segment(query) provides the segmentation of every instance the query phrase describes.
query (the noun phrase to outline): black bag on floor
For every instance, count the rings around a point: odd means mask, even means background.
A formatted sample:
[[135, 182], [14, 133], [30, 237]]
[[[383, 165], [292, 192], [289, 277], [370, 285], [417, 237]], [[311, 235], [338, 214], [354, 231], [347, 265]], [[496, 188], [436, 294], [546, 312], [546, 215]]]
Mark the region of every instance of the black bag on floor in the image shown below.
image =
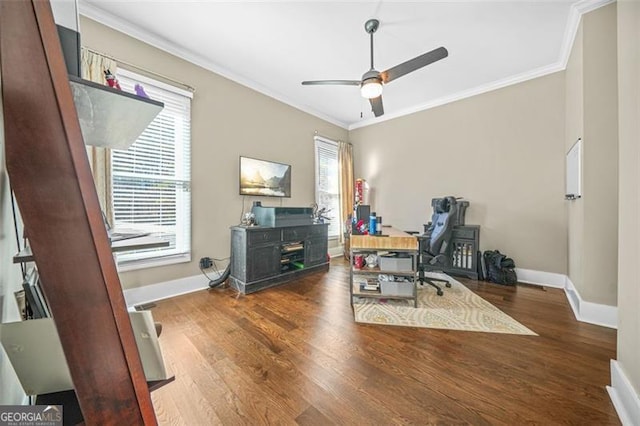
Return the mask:
[[486, 266], [486, 279], [491, 282], [506, 285], [515, 285], [517, 282], [517, 276], [515, 270], [515, 262], [510, 258], [496, 250], [488, 250], [483, 253], [483, 259]]

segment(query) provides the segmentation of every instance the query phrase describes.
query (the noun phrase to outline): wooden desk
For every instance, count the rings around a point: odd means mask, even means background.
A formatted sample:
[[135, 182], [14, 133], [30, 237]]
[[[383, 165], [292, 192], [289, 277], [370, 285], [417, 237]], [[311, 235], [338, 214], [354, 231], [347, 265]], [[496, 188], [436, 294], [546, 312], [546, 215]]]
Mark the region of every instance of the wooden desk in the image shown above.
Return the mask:
[[[413, 302], [413, 306], [417, 308], [417, 291], [416, 287], [418, 258], [418, 241], [415, 236], [391, 227], [383, 227], [381, 235], [350, 235], [350, 295], [352, 307], [355, 298], [385, 299], [406, 299]], [[384, 270], [379, 266], [356, 268], [354, 264], [355, 255], [381, 254], [378, 252], [400, 252], [408, 254], [411, 259], [411, 270]], [[378, 281], [379, 290], [365, 290], [361, 288], [359, 283], [364, 280]], [[395, 280], [379, 281], [379, 275], [384, 275], [404, 279], [400, 283]]]

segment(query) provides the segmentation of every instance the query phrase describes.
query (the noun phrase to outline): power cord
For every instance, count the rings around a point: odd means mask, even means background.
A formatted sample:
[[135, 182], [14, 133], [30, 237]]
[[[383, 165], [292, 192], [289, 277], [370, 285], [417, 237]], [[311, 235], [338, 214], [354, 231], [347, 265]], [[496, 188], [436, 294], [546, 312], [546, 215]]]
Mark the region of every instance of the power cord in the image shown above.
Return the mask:
[[245, 210], [245, 203], [247, 199], [247, 196], [245, 195], [242, 200], [242, 208], [241, 212], [240, 219], [239, 223], [242, 224], [243, 222]]
[[[199, 262], [199, 267], [204, 276], [209, 280], [209, 287], [212, 288], [217, 287], [223, 284], [226, 280], [226, 274], [229, 269], [229, 266], [225, 271], [221, 272], [216, 263], [216, 261], [222, 261], [230, 259], [230, 257], [224, 258], [220, 258], [202, 257]], [[205, 269], [212, 269], [218, 274], [218, 278], [212, 278], [206, 273]]]

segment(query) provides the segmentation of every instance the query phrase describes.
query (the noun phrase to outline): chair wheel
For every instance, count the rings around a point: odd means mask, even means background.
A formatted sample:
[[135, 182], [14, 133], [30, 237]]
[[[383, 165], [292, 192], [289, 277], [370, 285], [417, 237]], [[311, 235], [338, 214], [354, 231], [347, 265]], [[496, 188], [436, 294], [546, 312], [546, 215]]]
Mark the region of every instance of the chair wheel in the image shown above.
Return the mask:
[[444, 285], [448, 288], [452, 288], [450, 287], [452, 286], [450, 282], [448, 282]]
[[438, 296], [443, 296], [443, 292], [442, 290], [438, 290], [437, 293]]

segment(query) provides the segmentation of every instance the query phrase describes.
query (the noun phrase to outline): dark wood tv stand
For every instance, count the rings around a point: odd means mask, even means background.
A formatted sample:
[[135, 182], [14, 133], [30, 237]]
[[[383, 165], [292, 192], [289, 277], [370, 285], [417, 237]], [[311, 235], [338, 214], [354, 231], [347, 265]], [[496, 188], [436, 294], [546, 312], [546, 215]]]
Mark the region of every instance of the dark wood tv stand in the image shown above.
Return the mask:
[[289, 226], [283, 227], [237, 226], [231, 227], [231, 266], [229, 282], [231, 287], [244, 294], [250, 293], [287, 282], [303, 274], [316, 271], [329, 269], [328, 246], [328, 224], [315, 224], [311, 225]]

